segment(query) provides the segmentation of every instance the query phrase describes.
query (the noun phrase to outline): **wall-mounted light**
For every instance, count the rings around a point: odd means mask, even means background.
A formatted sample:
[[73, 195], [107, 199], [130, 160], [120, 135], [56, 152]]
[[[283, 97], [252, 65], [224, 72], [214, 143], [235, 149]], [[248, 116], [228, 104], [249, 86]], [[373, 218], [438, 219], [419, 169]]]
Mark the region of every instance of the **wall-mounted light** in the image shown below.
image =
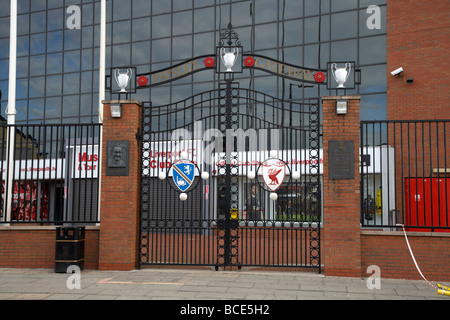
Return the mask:
[[347, 114], [348, 112], [348, 105], [347, 100], [337, 100], [336, 105], [336, 114], [340, 115], [341, 114]]
[[114, 118], [121, 118], [122, 116], [122, 105], [119, 103], [113, 103], [110, 105], [111, 113], [111, 117]]

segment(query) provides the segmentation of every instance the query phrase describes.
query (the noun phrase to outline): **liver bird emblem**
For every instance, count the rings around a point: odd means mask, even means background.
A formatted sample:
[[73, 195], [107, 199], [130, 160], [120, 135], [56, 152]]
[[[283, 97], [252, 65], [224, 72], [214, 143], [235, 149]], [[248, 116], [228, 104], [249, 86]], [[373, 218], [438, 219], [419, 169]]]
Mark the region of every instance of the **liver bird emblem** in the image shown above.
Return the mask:
[[274, 192], [280, 187], [284, 180], [286, 173], [286, 164], [279, 159], [267, 159], [261, 164], [262, 170], [262, 174], [264, 182], [270, 191]]
[[277, 169], [273, 168], [269, 170], [268, 171], [268, 176], [270, 179], [271, 180], [270, 185], [278, 185], [279, 183], [277, 176], [282, 170], [283, 169]]

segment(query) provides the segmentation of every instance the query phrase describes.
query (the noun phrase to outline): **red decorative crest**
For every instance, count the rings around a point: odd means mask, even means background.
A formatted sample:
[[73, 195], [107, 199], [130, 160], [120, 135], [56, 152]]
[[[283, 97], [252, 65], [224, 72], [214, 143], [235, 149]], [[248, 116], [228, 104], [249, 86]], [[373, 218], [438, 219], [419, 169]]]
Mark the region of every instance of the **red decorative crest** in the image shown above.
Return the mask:
[[204, 61], [204, 63], [205, 67], [210, 68], [214, 66], [215, 62], [215, 60], [211, 57], [207, 57]]
[[325, 74], [322, 72], [317, 72], [314, 76], [315, 81], [319, 83], [320, 83], [324, 82], [325, 78]]
[[140, 76], [137, 81], [139, 86], [143, 86], [147, 85], [148, 81], [147, 77], [143, 76]]
[[248, 67], [252, 67], [255, 63], [255, 61], [253, 57], [248, 56], [248, 58], [247, 56], [244, 60], [244, 64]]

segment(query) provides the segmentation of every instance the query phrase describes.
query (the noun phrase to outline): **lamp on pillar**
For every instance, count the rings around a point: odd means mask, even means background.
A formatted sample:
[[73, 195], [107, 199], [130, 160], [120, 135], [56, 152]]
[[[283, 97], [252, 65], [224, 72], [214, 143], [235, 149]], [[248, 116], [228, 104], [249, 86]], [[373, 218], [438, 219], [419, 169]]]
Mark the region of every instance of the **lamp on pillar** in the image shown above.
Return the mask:
[[111, 117], [114, 118], [121, 118], [122, 116], [122, 104], [120, 103], [111, 103], [110, 107], [111, 111]]
[[336, 114], [340, 115], [347, 114], [348, 112], [348, 104], [347, 100], [341, 99], [336, 101]]

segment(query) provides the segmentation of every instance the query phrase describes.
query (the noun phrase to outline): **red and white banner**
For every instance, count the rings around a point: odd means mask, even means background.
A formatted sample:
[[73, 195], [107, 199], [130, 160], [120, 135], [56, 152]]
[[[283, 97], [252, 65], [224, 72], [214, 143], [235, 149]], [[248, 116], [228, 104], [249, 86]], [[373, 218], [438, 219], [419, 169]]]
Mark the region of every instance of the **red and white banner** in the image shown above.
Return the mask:
[[[47, 184], [41, 182], [40, 193], [38, 190], [38, 181], [14, 181], [12, 193], [12, 219], [22, 221], [35, 221], [38, 217], [38, 220], [43, 220], [48, 219], [49, 209], [49, 194]], [[5, 183], [3, 180], [2, 185], [2, 203], [1, 210], [3, 210], [3, 205], [5, 198]], [[40, 207], [39, 213], [37, 212], [38, 204], [38, 200]]]
[[73, 147], [75, 153], [72, 159], [75, 158], [74, 165], [71, 169], [71, 177], [76, 179], [83, 178], [97, 178], [98, 176], [99, 155], [98, 154], [98, 145], [84, 145]]

